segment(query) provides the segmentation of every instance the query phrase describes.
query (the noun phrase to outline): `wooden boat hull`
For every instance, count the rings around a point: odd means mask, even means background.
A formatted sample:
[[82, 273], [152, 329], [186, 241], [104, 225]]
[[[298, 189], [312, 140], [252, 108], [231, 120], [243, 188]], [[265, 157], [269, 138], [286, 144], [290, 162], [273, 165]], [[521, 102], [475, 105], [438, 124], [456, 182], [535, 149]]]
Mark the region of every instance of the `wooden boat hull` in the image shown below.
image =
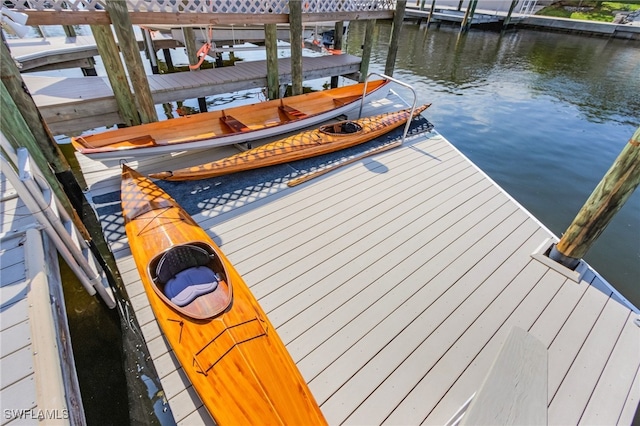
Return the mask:
[[[196, 166], [181, 169], [150, 174], [150, 178], [178, 181], [203, 179], [304, 159], [333, 152], [360, 144], [374, 139], [404, 124], [410, 118], [411, 108], [364, 118], [356, 120], [340, 122], [301, 133], [276, 141], [212, 162]], [[338, 128], [347, 123], [352, 123], [361, 129], [354, 133], [340, 133], [328, 132], [326, 128]], [[415, 109], [413, 116], [417, 116], [430, 105], [424, 105]]]
[[[187, 116], [98, 133], [70, 138], [71, 142], [77, 151], [95, 160], [118, 159], [156, 155], [188, 150], [201, 149], [249, 141], [268, 137], [314, 125], [335, 117], [348, 111], [358, 105], [364, 92], [364, 83], [352, 85], [280, 99]], [[389, 84], [390, 80], [375, 80], [368, 83], [366, 98], [384, 96], [384, 88]]]
[[[327, 424], [306, 383], [266, 315], [236, 270], [203, 229], [167, 194], [149, 180], [125, 165], [122, 174], [122, 205], [126, 231], [133, 256], [152, 309], [165, 336], [202, 401], [218, 425], [257, 424]], [[157, 279], [162, 273], [155, 273], [157, 259], [177, 247], [185, 247], [192, 244], [213, 249], [212, 261], [220, 282], [215, 290], [200, 298], [206, 299], [198, 310], [203, 318], [193, 318], [194, 311], [183, 311], [183, 307], [175, 306], [163, 296]]]

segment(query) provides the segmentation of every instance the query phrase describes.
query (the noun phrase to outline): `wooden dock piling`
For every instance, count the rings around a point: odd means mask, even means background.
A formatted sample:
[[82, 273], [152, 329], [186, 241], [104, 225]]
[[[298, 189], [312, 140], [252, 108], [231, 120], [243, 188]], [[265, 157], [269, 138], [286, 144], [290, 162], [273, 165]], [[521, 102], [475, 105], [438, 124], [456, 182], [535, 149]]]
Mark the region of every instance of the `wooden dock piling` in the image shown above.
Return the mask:
[[369, 65], [371, 57], [373, 42], [376, 21], [377, 20], [373, 19], [368, 20], [365, 28], [365, 32], [360, 68], [360, 82], [364, 82], [367, 78], [368, 74]]
[[291, 55], [292, 90], [292, 95], [299, 95], [303, 93], [302, 62], [302, 1], [289, 1], [289, 17], [290, 33]]
[[604, 230], [614, 216], [640, 183], [640, 128], [638, 128], [606, 174], [600, 182], [550, 254], [552, 259], [570, 268], [574, 268]]
[[156, 122], [158, 120], [147, 78], [142, 61], [130, 17], [128, 12], [126, 3], [118, 0], [106, 0], [106, 8], [118, 39], [119, 46], [125, 62], [133, 88], [134, 95], [137, 101], [137, 106], [143, 123]]
[[476, 5], [477, 7], [478, 0], [469, 0], [469, 4], [468, 5], [462, 22], [461, 25], [460, 31], [467, 31], [470, 27], [475, 13]]
[[506, 17], [505, 18], [503, 22], [503, 29], [506, 29], [507, 27], [510, 23], [512, 14], [518, 1], [519, 0], [512, 0], [511, 4]]
[[267, 79], [267, 95], [269, 100], [279, 99], [279, 76], [277, 52], [277, 29], [276, 24], [265, 24], [265, 39], [266, 57]]
[[[343, 21], [339, 21], [335, 23], [334, 30], [334, 34], [333, 47], [334, 51], [341, 51], [343, 42], [344, 25]], [[331, 76], [331, 88], [338, 88], [338, 76]]]
[[135, 103], [135, 99], [129, 86], [126, 73], [120, 57], [120, 53], [112, 32], [109, 26], [101, 25], [91, 25], [90, 27], [98, 49], [99, 54], [102, 59], [106, 69], [108, 70], [107, 75], [117, 103], [119, 113], [125, 125], [130, 126], [142, 124]]
[[389, 45], [387, 60], [386, 61], [384, 73], [389, 76], [393, 76], [397, 54], [398, 47], [401, 29], [404, 18], [406, 6], [406, 0], [398, 0], [396, 4], [396, 8], [392, 25], [392, 33]]

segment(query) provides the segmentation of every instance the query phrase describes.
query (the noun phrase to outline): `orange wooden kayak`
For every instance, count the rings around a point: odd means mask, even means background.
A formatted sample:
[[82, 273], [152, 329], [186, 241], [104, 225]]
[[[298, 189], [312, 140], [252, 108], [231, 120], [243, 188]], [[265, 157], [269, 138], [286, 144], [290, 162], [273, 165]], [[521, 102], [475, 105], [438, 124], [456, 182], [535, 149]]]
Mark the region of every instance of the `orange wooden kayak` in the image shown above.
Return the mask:
[[327, 424], [306, 383], [266, 315], [234, 267], [202, 228], [165, 192], [148, 179], [125, 165], [122, 170], [121, 196], [126, 232], [134, 259], [152, 309], [165, 336], [202, 401], [218, 425], [267, 424], [307, 425]]
[[[165, 120], [103, 132], [79, 136], [71, 138], [71, 143], [77, 151], [96, 160], [128, 158], [163, 154], [187, 150], [201, 149], [255, 140], [293, 131], [318, 124], [344, 113], [357, 106], [364, 94], [364, 83], [356, 84], [279, 99]], [[390, 80], [371, 80], [367, 85], [366, 100], [386, 96], [383, 87], [388, 87]]]
[[[343, 121], [323, 126], [313, 130], [307, 131], [242, 152], [216, 161], [196, 166], [181, 169], [150, 174], [150, 178], [178, 181], [204, 179], [262, 167], [294, 161], [333, 152], [360, 144], [374, 139], [396, 128], [405, 124], [410, 117], [411, 108], [350, 121]], [[413, 117], [418, 115], [431, 105], [425, 104], [415, 109]]]

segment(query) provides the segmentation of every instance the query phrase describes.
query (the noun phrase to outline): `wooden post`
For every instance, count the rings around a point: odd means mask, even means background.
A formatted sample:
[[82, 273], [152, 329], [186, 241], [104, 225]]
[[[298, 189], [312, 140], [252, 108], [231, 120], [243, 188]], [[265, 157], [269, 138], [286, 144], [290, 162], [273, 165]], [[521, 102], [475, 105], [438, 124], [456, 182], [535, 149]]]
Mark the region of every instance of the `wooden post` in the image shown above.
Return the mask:
[[506, 29], [510, 22], [513, 11], [515, 7], [518, 2], [518, 0], [512, 0], [508, 13], [503, 22], [503, 30]]
[[290, 32], [291, 54], [292, 88], [292, 95], [299, 95], [303, 93], [302, 52], [302, 1], [289, 1], [289, 18]]
[[[75, 28], [71, 25], [62, 25], [63, 30], [66, 36], [69, 37], [76, 37], [77, 33], [76, 35]], [[62, 3], [62, 8], [64, 9], [68, 9], [68, 5], [66, 3]]]
[[[334, 51], [341, 51], [343, 42], [344, 25], [343, 21], [337, 21], [334, 26], [334, 38], [333, 47]], [[331, 88], [337, 88], [339, 81], [339, 76], [331, 76]]]
[[70, 25], [63, 25], [62, 27], [64, 32], [67, 37], [76, 37], [76, 33], [74, 27]]
[[473, 15], [475, 15], [476, 11], [476, 7], [478, 4], [478, 0], [469, 0], [469, 6], [467, 9], [467, 13], [465, 13], [465, 21], [462, 26], [462, 31], [467, 31], [470, 27], [471, 29], [471, 22], [473, 22]]
[[[200, 61], [197, 55], [198, 49], [195, 42], [196, 38], [194, 29], [191, 27], [183, 27], [182, 29], [185, 47], [186, 48], [189, 64], [195, 65]], [[207, 112], [207, 107], [205, 97], [201, 97], [196, 100], [198, 100], [199, 108], [200, 112]], [[193, 72], [198, 71], [197, 67], [196, 69], [189, 69]]]
[[277, 31], [276, 24], [265, 24], [265, 38], [266, 56], [267, 78], [267, 90], [268, 100], [279, 99], [279, 77], [277, 51]]
[[103, 61], [118, 107], [121, 118], [126, 126], [139, 125], [141, 122], [136, 106], [134, 97], [131, 91], [124, 67], [121, 61], [119, 51], [110, 26], [102, 25], [90, 25], [93, 36], [96, 41], [98, 51]]
[[146, 52], [148, 56], [153, 74], [159, 74], [159, 70], [157, 62], [157, 56], [155, 48], [153, 42], [151, 31], [147, 29], [141, 28], [144, 37], [143, 38]]
[[400, 35], [404, 18], [407, 0], [397, 0], [392, 27], [392, 33], [389, 45], [387, 58], [385, 68], [385, 74], [392, 77], [395, 66]]
[[549, 254], [552, 259], [572, 269], [576, 266], [612, 219], [640, 183], [640, 128], [638, 128], [606, 174], [600, 182], [557, 244]]
[[175, 72], [175, 70], [171, 55], [171, 53], [170, 49], [163, 49], [162, 52], [163, 52], [163, 56], [167, 65], [167, 69], [169, 73]]
[[106, 0], [106, 8], [118, 39], [118, 44], [122, 53], [130, 78], [142, 122], [146, 123], [158, 121], [157, 114], [140, 54], [139, 47], [133, 29], [127, 7], [127, 2], [116, 0]]
[[427, 28], [430, 26], [434, 12], [435, 8], [436, 0], [432, 0], [431, 9], [430, 9], [427, 21]]
[[360, 82], [364, 82], [368, 76], [368, 72], [370, 61], [372, 49], [376, 20], [372, 19], [367, 21], [365, 32], [365, 36], [364, 40], [362, 56], [360, 68]]
[[190, 64], [196, 64], [199, 60], [197, 56], [197, 50], [195, 42], [195, 35], [193, 27], [183, 27], [182, 29], [184, 42], [187, 54], [188, 60]]
[[[468, 3], [467, 8], [464, 13], [464, 18], [462, 18], [462, 22], [460, 24], [460, 31], [466, 31], [467, 27], [467, 22], [469, 22], [469, 13], [471, 13], [471, 2], [473, 2], [473, 0], [469, 0], [469, 5]], [[462, 0], [461, 1], [459, 7], [458, 5], [458, 10], [460, 10], [460, 5], [462, 5]]]

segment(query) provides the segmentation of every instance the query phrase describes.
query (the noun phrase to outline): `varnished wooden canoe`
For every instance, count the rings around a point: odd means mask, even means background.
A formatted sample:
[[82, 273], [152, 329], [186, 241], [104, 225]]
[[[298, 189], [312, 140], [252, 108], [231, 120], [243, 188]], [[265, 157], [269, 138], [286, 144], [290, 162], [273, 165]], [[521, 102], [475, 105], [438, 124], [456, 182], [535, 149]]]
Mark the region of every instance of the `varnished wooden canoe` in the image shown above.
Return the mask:
[[302, 425], [327, 424], [306, 383], [266, 315], [234, 267], [202, 228], [166, 193], [149, 180], [125, 165], [122, 171], [121, 196], [126, 232], [134, 259], [152, 309], [165, 336], [202, 401], [218, 425], [249, 425], [253, 424]]
[[[116, 159], [146, 156], [226, 145], [259, 139], [293, 131], [320, 123], [344, 113], [358, 105], [364, 93], [364, 83], [347, 86], [269, 101], [235, 107], [97, 133], [70, 138], [76, 151], [97, 160]], [[383, 87], [388, 87], [389, 80], [374, 80], [367, 84], [367, 99], [385, 95]]]
[[[304, 159], [336, 151], [357, 145], [374, 139], [404, 124], [410, 118], [411, 108], [350, 121], [343, 121], [323, 126], [313, 130], [307, 131], [276, 141], [215, 161], [200, 165], [181, 169], [150, 174], [151, 178], [177, 181], [202, 179]], [[431, 104], [425, 104], [415, 109], [413, 117], [424, 111]]]

